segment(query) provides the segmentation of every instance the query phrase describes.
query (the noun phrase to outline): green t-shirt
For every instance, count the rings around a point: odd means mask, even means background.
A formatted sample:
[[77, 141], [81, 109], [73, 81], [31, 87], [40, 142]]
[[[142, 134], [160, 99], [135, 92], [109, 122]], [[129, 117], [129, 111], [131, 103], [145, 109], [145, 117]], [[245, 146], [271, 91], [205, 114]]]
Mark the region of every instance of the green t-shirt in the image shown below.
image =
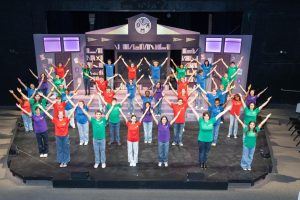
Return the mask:
[[[41, 102], [42, 103], [36, 102], [34, 104], [35, 99], [34, 101], [34, 98], [30, 98], [29, 100], [31, 107], [32, 113], [35, 114], [35, 111], [36, 107], [40, 104], [45, 110], [46, 108], [46, 104], [47, 100], [43, 98]], [[41, 112], [43, 112], [42, 109]]]
[[91, 123], [93, 131], [93, 139], [95, 139], [100, 140], [105, 139], [105, 131], [106, 123], [106, 119], [107, 118], [103, 117], [99, 120], [95, 119], [97, 118], [92, 117], [91, 119]]
[[198, 141], [205, 142], [212, 142], [213, 140], [213, 132], [214, 124], [216, 121], [216, 119], [215, 118], [211, 118], [209, 121], [205, 122], [206, 121], [202, 118], [200, 118], [199, 121], [199, 126], [200, 128], [198, 136]]
[[244, 128], [243, 131], [245, 136], [244, 141], [244, 145], [249, 148], [254, 148], [256, 145], [256, 141], [257, 133], [261, 130], [257, 127], [254, 129], [256, 129], [256, 133], [252, 130], [248, 132], [248, 126]]
[[58, 89], [60, 85], [63, 84], [63, 79], [59, 79], [55, 78], [53, 80], [54, 85], [55, 85]]
[[224, 89], [226, 89], [230, 81], [229, 78], [226, 78], [222, 77], [221, 80], [221, 84], [224, 85]]
[[236, 76], [235, 75], [232, 79], [231, 77], [238, 69], [238, 67], [237, 66], [231, 67], [229, 65], [228, 70], [228, 78], [230, 81], [233, 80], [235, 81], [236, 80]]
[[83, 77], [85, 79], [89, 79], [89, 77], [84, 74], [88, 74], [89, 76], [90, 72], [90, 68], [88, 68], [82, 67]]
[[[120, 121], [120, 113], [119, 108], [122, 108], [122, 105], [120, 104], [116, 104], [110, 114], [109, 118], [109, 122], [112, 123], [119, 123]], [[109, 110], [110, 109], [112, 105], [111, 104], [107, 104], [107, 110]]]
[[186, 72], [187, 68], [185, 66], [184, 68], [176, 67], [177, 74], [177, 78], [179, 81], [181, 77], [185, 77], [184, 78], [186, 77]]
[[251, 121], [252, 121], [256, 122], [258, 113], [260, 112], [259, 108], [257, 108], [253, 110], [251, 110], [247, 107], [245, 107], [244, 110], [244, 124], [246, 124], [248, 126]]

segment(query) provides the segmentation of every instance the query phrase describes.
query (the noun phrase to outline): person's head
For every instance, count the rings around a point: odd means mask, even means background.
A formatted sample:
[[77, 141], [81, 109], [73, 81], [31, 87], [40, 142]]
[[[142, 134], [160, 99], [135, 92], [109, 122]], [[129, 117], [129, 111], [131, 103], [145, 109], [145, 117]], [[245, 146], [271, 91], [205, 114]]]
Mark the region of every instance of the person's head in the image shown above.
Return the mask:
[[256, 109], [255, 108], [255, 103], [253, 102], [252, 101], [249, 105], [249, 109], [252, 110]]
[[112, 101], [112, 105], [115, 105], [117, 103], [117, 99], [115, 98], [113, 98]]
[[134, 123], [138, 120], [137, 119], [136, 115], [131, 115], [131, 122]]
[[108, 59], [107, 62], [109, 65], [112, 63], [111, 59]]
[[32, 89], [36, 88], [35, 87], [35, 86], [32, 82], [30, 85], [31, 90]]
[[59, 79], [59, 75], [57, 73], [55, 76], [56, 79]]
[[220, 105], [220, 99], [218, 98], [217, 97], [214, 101], [214, 103], [216, 107]]
[[35, 112], [37, 116], [39, 116], [41, 112], [40, 108], [38, 106], [35, 108]]
[[95, 117], [98, 121], [102, 116], [102, 112], [100, 110], [96, 110], [98, 111], [95, 111]]
[[64, 113], [66, 112], [62, 111], [58, 111], [58, 119], [63, 119], [64, 117]]
[[69, 95], [70, 91], [69, 89], [66, 89], [65, 92], [66, 95]]
[[101, 82], [105, 81], [104, 80], [104, 77], [103, 76], [99, 76], [100, 83]]
[[161, 122], [164, 126], [165, 125], [168, 123], [168, 119], [164, 114], [161, 118]]
[[204, 62], [204, 63], [207, 67], [209, 65], [209, 61], [206, 59]]
[[153, 61], [153, 64], [156, 68], [158, 66], [159, 62], [157, 61]]
[[230, 65], [230, 67], [234, 67], [236, 65], [235, 62], [231, 62]]
[[239, 101], [241, 100], [239, 95], [237, 94], [234, 95], [234, 100]]
[[180, 68], [184, 68], [184, 65], [182, 64], [178, 67]]
[[40, 78], [43, 79], [43, 82], [47, 82], [47, 75], [45, 73], [41, 73]]
[[183, 103], [183, 99], [182, 98], [178, 98], [177, 103], [178, 105], [182, 105]]
[[150, 108], [151, 106], [150, 102], [146, 102], [145, 105], [146, 108]]
[[148, 90], [145, 91], [145, 96], [148, 97], [150, 96], [150, 91]]
[[39, 94], [35, 94], [35, 98], [34, 96], [35, 101], [36, 101], [40, 102], [41, 100], [41, 96]]
[[254, 121], [250, 121], [248, 125], [248, 131], [252, 130], [255, 131], [256, 123]]
[[156, 88], [160, 88], [161, 87], [161, 83], [159, 82], [156, 83]]
[[185, 82], [185, 77], [181, 76], [180, 79], [181, 82]]
[[250, 89], [250, 96], [254, 96], [255, 92], [256, 91], [252, 89], [251, 91]]
[[203, 113], [203, 119], [206, 121], [210, 120], [211, 115], [210, 112], [206, 111], [204, 112]]
[[133, 62], [130, 64], [130, 67], [134, 68], [134, 66], [135, 66]]
[[203, 70], [201, 69], [200, 68], [197, 72], [197, 74], [202, 75], [203, 75]]
[[79, 107], [83, 107], [85, 104], [84, 100], [79, 100], [78, 105]]
[[224, 73], [224, 78], [227, 79], [228, 77], [228, 73], [226, 73], [228, 72]]
[[187, 91], [183, 88], [181, 91], [182, 96], [183, 95], [186, 95]]
[[214, 94], [214, 97], [217, 93], [216, 88], [213, 88], [211, 92], [213, 96]]
[[131, 79], [129, 79], [129, 84], [132, 85], [133, 84], [133, 80]]
[[219, 85], [220, 89], [220, 90], [224, 90], [224, 85], [222, 84]]
[[61, 96], [57, 96], [56, 99], [56, 103], [61, 103], [62, 101]]
[[111, 89], [108, 85], [106, 88], [106, 92], [108, 93], [111, 92]]
[[62, 67], [64, 65], [60, 62], [58, 65], [58, 67]]
[[63, 90], [64, 89], [64, 85], [62, 84], [60, 84], [59, 87], [60, 90]]

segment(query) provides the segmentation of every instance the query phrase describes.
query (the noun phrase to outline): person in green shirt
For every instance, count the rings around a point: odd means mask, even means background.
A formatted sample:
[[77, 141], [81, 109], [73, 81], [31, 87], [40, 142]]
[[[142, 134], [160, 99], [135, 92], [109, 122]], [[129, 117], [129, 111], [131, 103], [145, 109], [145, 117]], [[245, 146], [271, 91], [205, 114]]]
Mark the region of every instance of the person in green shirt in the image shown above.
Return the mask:
[[185, 66], [182, 64], [178, 67], [174, 61], [173, 60], [172, 58], [171, 61], [175, 67], [177, 72], [177, 79], [180, 80], [182, 76], [183, 77], [185, 78], [186, 77], [187, 65], [189, 64], [188, 62]]
[[214, 70], [215, 74], [219, 77], [222, 85], [224, 85], [224, 88], [227, 88], [228, 87], [228, 83], [229, 85], [232, 79], [233, 81], [233, 78], [237, 75], [238, 71], [238, 70], [232, 75], [230, 76], [232, 77], [229, 77], [227, 72], [224, 73], [224, 76], [221, 76], [215, 68]]
[[91, 69], [93, 66], [93, 62], [91, 63], [87, 63], [89, 64], [81, 63], [79, 60], [79, 65], [81, 66], [83, 81], [84, 83], [85, 95], [90, 95], [90, 79], [89, 77]]
[[199, 159], [200, 167], [205, 169], [207, 168], [207, 164], [206, 164], [208, 156], [208, 154], [210, 150], [213, 139], [213, 131], [215, 122], [228, 111], [232, 108], [228, 107], [227, 107], [215, 117], [211, 118], [211, 114], [207, 111], [203, 112], [203, 117], [200, 117], [199, 115], [190, 103], [189, 102], [189, 106], [195, 115], [199, 124], [199, 128], [200, 128], [198, 136], [199, 152]]
[[106, 167], [106, 157], [105, 153], [106, 135], [106, 123], [109, 116], [114, 108], [114, 104], [109, 110], [105, 116], [103, 116], [102, 112], [99, 110], [95, 112], [95, 117], [91, 117], [88, 112], [84, 109], [82, 109], [83, 113], [87, 116], [89, 121], [91, 122], [93, 133], [93, 146], [95, 158], [95, 161], [94, 168], [98, 168], [98, 167], [101, 161], [101, 167], [104, 168]]
[[[51, 74], [47, 71], [45, 69], [45, 71], [47, 74], [49, 78], [49, 82], [53, 87], [55, 90], [55, 92], [56, 96], [60, 96], [61, 94], [60, 90], [59, 89], [61, 86], [62, 84], [64, 89], [65, 85], [67, 89], [65, 78], [69, 72], [69, 70], [65, 71], [67, 72], [65, 73], [63, 78], [58, 78], [60, 77], [58, 75], [55, 75], [54, 79]], [[69, 87], [69, 85], [72, 81], [68, 84]]]
[[235, 81], [236, 80], [236, 76], [238, 69], [239, 68], [241, 63], [243, 59], [243, 55], [240, 60], [236, 66], [235, 62], [232, 61], [230, 65], [229, 66], [224, 62], [223, 57], [221, 60], [224, 65], [227, 69], [227, 71], [228, 77], [230, 81], [233, 80]]
[[240, 164], [243, 170], [246, 171], [246, 170], [251, 171], [251, 166], [253, 159], [254, 154], [256, 145], [256, 141], [257, 135], [260, 130], [267, 120], [270, 118], [271, 114], [271, 113], [266, 116], [266, 118], [257, 126], [256, 127], [256, 122], [252, 121], [247, 125], [241, 121], [239, 117], [236, 114], [235, 116], [239, 122], [243, 127], [244, 136], [243, 145], [243, 150], [241, 162]]

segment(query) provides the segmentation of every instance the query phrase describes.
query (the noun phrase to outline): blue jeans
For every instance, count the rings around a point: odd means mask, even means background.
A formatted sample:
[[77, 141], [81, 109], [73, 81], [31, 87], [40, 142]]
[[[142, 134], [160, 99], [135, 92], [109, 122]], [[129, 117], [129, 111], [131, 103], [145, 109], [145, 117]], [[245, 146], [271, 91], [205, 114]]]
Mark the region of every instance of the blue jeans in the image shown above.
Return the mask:
[[219, 131], [220, 123], [216, 123], [214, 124], [213, 133], [213, 143], [217, 144], [215, 143], [217, 143]]
[[66, 163], [70, 162], [70, 149], [69, 136], [56, 136], [56, 144], [57, 158], [57, 162], [60, 163]]
[[130, 113], [134, 113], [135, 110], [134, 105], [134, 98], [128, 98], [128, 112]]
[[153, 79], [152, 77], [153, 84], [154, 82], [154, 88], [155, 86], [160, 80], [161, 79], [155, 79], [157, 78]]
[[199, 89], [197, 89], [198, 97], [197, 95], [196, 102], [196, 106], [201, 107], [202, 105], [202, 101], [201, 90]]
[[110, 128], [110, 143], [114, 142], [114, 133], [116, 133], [116, 142], [120, 142], [119, 129], [120, 131], [120, 122], [116, 123], [113, 123], [109, 122]]
[[158, 142], [158, 158], [159, 162], [168, 162], [169, 145], [169, 142]]
[[87, 121], [85, 124], [81, 124], [77, 122], [77, 125], [79, 134], [80, 142], [88, 142], [89, 140], [89, 124]]
[[178, 144], [181, 143], [182, 143], [183, 132], [184, 124], [185, 123], [174, 123], [174, 142]]
[[230, 114], [230, 122], [228, 135], [230, 135], [228, 136], [232, 135], [232, 131], [233, 131], [233, 135], [236, 136], [237, 136], [238, 126], [238, 122], [235, 116], [234, 116]]
[[241, 162], [241, 167], [243, 168], [247, 168], [245, 169], [251, 168], [251, 165], [253, 160], [253, 156], [255, 151], [255, 147], [251, 148], [249, 148], [244, 145], [243, 146], [243, 150]]
[[143, 122], [144, 134], [144, 141], [151, 142], [152, 142], [152, 132], [153, 122]]
[[90, 94], [90, 79], [88, 78], [83, 78], [84, 84], [85, 94]]
[[[106, 140], [104, 139], [99, 139], [101, 140], [95, 139], [93, 139], [93, 144], [95, 159], [95, 163], [98, 164], [100, 163], [100, 160], [102, 164], [106, 162], [105, 148], [106, 144]], [[100, 155], [99, 153], [100, 151]]]
[[48, 132], [46, 131], [42, 133], [36, 133], [36, 137], [38, 145], [39, 153], [42, 154], [47, 154], [48, 152]]
[[[155, 114], [160, 115], [161, 115], [161, 111], [162, 101], [160, 101], [160, 103], [156, 106], [154, 110]], [[155, 100], [155, 105], [158, 101], [160, 100]]]
[[114, 87], [114, 78], [108, 77], [106, 77], [106, 80], [110, 78], [112, 78], [108, 81], [108, 85], [113, 91]]
[[33, 119], [26, 114], [22, 114], [22, 116], [24, 127], [26, 132], [31, 131], [33, 131], [32, 120]]
[[199, 163], [203, 163], [207, 161], [208, 154], [210, 150], [211, 146], [211, 142], [204, 142], [198, 141], [199, 149]]

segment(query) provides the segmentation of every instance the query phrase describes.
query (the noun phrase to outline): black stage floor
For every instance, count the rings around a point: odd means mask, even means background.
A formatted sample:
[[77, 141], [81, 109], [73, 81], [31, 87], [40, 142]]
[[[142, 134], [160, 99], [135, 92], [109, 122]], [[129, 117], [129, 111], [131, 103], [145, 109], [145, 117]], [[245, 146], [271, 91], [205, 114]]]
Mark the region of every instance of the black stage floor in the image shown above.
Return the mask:
[[[53, 125], [49, 122], [50, 127], [49, 142], [50, 147], [48, 158], [40, 158], [38, 153], [36, 140], [34, 134], [24, 134], [24, 128], [17, 128], [15, 134], [8, 160], [8, 165], [13, 174], [19, 176], [26, 182], [26, 180], [51, 180], [54, 187], [86, 187], [117, 188], [168, 188], [213, 189], [227, 189], [229, 183], [250, 183], [253, 185], [255, 181], [266, 176], [272, 170], [272, 165], [271, 158], [263, 158], [260, 154], [260, 149], [268, 147], [265, 131], [261, 131], [258, 137], [257, 145], [253, 163], [252, 171], [243, 171], [240, 167], [240, 163], [242, 152], [242, 138], [240, 134], [239, 139], [227, 138], [228, 123], [221, 124], [218, 146], [211, 148], [208, 161], [208, 169], [204, 170], [199, 167], [198, 162], [198, 150], [197, 135], [199, 128], [197, 122], [190, 122], [186, 123], [184, 135], [184, 147], [170, 146], [169, 157], [169, 167], [157, 167], [157, 136], [156, 125], [153, 130], [154, 143], [150, 144], [144, 144], [142, 139], [143, 132], [141, 126], [141, 141], [139, 144], [139, 162], [136, 167], [130, 167], [127, 161], [127, 151], [126, 136], [127, 132], [123, 123], [121, 125], [121, 129], [120, 133], [122, 142], [122, 146], [113, 145], [106, 148], [107, 166], [104, 170], [100, 165], [98, 169], [93, 169], [94, 161], [94, 155], [91, 142], [88, 146], [78, 146], [79, 141], [77, 129], [69, 129], [71, 148], [71, 161], [67, 168], [59, 168], [59, 164], [55, 162], [56, 158], [55, 149], [55, 138], [53, 134]], [[17, 149], [17, 153], [13, 154], [15, 149]], [[241, 133], [241, 127], [239, 127], [239, 133]], [[107, 137], [109, 131], [107, 126]]]

